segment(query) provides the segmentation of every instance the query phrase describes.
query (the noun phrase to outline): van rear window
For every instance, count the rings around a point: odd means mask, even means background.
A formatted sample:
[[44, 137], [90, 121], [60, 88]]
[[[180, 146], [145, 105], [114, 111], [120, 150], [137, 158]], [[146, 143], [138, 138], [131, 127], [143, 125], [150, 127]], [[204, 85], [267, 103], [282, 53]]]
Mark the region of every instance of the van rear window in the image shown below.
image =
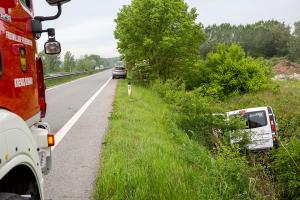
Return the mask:
[[266, 112], [264, 111], [257, 111], [253, 112], [245, 113], [244, 116], [246, 118], [248, 126], [249, 129], [262, 127], [267, 125], [267, 123]]

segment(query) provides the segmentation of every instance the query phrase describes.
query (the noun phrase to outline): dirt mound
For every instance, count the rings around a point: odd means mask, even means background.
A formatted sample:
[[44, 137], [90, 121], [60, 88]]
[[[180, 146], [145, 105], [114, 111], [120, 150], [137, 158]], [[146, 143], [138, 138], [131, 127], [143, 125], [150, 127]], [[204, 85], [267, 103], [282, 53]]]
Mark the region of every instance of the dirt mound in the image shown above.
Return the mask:
[[300, 74], [300, 65], [295, 63], [293, 63], [287, 60], [282, 60], [274, 64], [274, 66], [272, 68], [275, 73], [278, 74], [291, 75], [297, 73], [295, 74]]

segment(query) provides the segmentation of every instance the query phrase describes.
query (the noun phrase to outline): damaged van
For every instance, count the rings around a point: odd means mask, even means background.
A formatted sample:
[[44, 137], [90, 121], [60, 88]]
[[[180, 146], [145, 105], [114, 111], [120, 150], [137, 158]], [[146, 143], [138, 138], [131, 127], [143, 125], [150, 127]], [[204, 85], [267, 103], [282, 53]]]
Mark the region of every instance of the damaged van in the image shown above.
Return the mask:
[[[233, 117], [240, 116], [245, 122], [245, 127], [244, 131], [249, 133], [251, 143], [247, 145], [250, 150], [265, 150], [278, 147], [277, 136], [277, 131], [278, 127], [275, 115], [272, 108], [269, 106], [265, 107], [260, 107], [250, 108], [226, 112], [225, 116], [228, 121]], [[231, 143], [236, 143], [240, 140], [236, 139], [231, 138]]]

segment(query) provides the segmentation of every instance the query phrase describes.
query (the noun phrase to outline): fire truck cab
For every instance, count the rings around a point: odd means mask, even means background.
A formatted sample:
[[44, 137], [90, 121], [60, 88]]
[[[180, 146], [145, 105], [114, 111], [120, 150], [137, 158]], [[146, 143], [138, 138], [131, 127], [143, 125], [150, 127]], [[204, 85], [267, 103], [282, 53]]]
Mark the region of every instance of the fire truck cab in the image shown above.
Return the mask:
[[71, 0], [46, 0], [51, 6], [57, 6], [58, 10], [56, 15], [48, 17], [38, 16], [34, 17], [32, 0], [0, 0], [0, 199], [43, 199], [43, 174], [47, 174], [51, 167], [51, 148], [54, 144], [54, 135], [50, 133], [50, 128], [48, 124], [41, 121], [46, 115], [45, 85], [42, 60], [37, 53], [37, 49], [36, 40], [39, 39], [42, 33], [48, 33], [48, 40], [45, 44], [45, 54], [55, 54], [60, 53], [60, 44], [55, 39], [55, 32], [52, 28], [44, 30], [42, 26], [42, 21], [53, 20], [57, 18], [61, 15], [61, 5]]

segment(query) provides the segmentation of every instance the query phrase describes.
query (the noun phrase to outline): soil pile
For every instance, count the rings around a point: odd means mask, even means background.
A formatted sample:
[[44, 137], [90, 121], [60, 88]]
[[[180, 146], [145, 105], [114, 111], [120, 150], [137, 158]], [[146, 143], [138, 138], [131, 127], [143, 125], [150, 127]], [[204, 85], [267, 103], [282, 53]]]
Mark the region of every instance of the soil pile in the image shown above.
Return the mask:
[[274, 66], [272, 68], [274, 73], [277, 74], [292, 75], [296, 73], [296, 74], [300, 74], [300, 65], [295, 63], [293, 63], [287, 60], [282, 60], [274, 64]]

